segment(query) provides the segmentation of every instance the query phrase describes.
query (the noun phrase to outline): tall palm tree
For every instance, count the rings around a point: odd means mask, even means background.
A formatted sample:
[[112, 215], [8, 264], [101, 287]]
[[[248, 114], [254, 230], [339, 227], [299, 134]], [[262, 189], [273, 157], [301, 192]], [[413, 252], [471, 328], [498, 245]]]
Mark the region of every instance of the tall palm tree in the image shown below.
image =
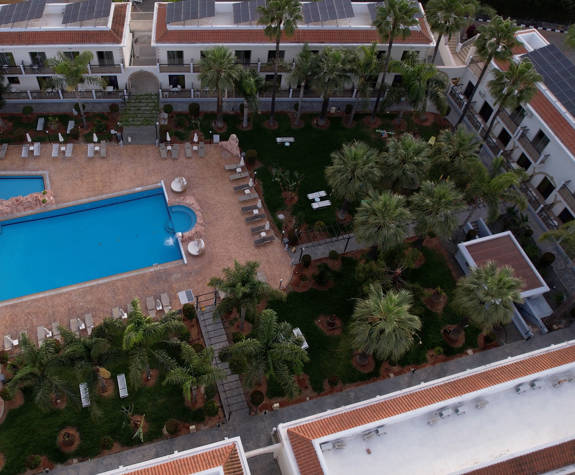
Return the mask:
[[427, 20], [433, 32], [438, 34], [431, 62], [431, 64], [435, 64], [436, 59], [439, 47], [444, 36], [447, 35], [449, 41], [452, 35], [460, 31], [472, 21], [477, 9], [477, 3], [473, 0], [429, 0], [425, 7]]
[[537, 82], [542, 81], [542, 78], [537, 72], [531, 62], [527, 60], [523, 60], [519, 62], [510, 61], [508, 69], [504, 71], [497, 69], [493, 71], [494, 78], [488, 84], [489, 90], [495, 101], [497, 108], [491, 119], [488, 127], [483, 138], [488, 138], [496, 119], [502, 108], [515, 109], [521, 105], [529, 102], [534, 96], [537, 91]]
[[293, 35], [297, 26], [297, 22], [303, 19], [301, 7], [299, 0], [267, 0], [265, 5], [258, 8], [260, 15], [257, 23], [265, 25], [264, 32], [271, 39], [275, 41], [274, 74], [272, 88], [272, 98], [270, 108], [270, 116], [269, 121], [270, 125], [275, 125], [275, 107], [278, 73], [278, 67], [280, 60], [280, 45], [282, 34], [288, 37]]
[[345, 54], [343, 50], [326, 47], [319, 54], [317, 58], [316, 68], [314, 76], [312, 80], [312, 85], [321, 95], [323, 99], [320, 115], [318, 119], [318, 125], [323, 126], [326, 122], [326, 118], [331, 94], [336, 90], [342, 87], [349, 76], [344, 62]]
[[565, 41], [566, 45], [573, 49], [575, 49], [575, 25], [571, 25], [568, 30], [565, 36]]
[[367, 195], [370, 191], [374, 190], [381, 179], [380, 152], [376, 149], [372, 148], [364, 142], [353, 141], [355, 142], [343, 144], [341, 150], [334, 151], [331, 155], [332, 161], [325, 171], [326, 179], [332, 190], [333, 195], [348, 202], [355, 202]]
[[264, 89], [265, 83], [264, 79], [256, 70], [250, 69], [243, 69], [237, 83], [237, 90], [244, 99], [243, 121], [242, 126], [244, 129], [248, 127], [249, 123], [249, 111], [255, 112], [258, 108], [258, 94]]
[[514, 303], [520, 303], [524, 300], [520, 296], [522, 281], [513, 275], [513, 269], [507, 266], [499, 268], [494, 261], [489, 261], [483, 266], [473, 269], [470, 274], [458, 281], [455, 293], [454, 303], [461, 313], [486, 333], [492, 330], [495, 326], [505, 324], [511, 321]]
[[206, 51], [200, 62], [200, 80], [203, 87], [207, 87], [215, 90], [217, 95], [217, 114], [215, 126], [220, 129], [224, 127], [223, 116], [223, 90], [228, 89], [232, 89], [239, 79], [242, 70], [242, 66], [236, 63], [233, 53], [228, 49], [222, 46], [217, 46]]
[[209, 280], [208, 285], [226, 294], [226, 296], [218, 306], [218, 313], [223, 313], [236, 309], [240, 316], [240, 329], [243, 330], [246, 314], [255, 315], [257, 305], [264, 299], [280, 299], [284, 297], [282, 292], [272, 288], [269, 284], [258, 279], [257, 272], [260, 263], [253, 261], [249, 261], [242, 265], [234, 260], [234, 268], [223, 268], [224, 278], [214, 277]]
[[295, 61], [294, 67], [290, 76], [290, 79], [298, 85], [299, 83], [300, 90], [296, 114], [295, 125], [298, 126], [301, 124], [300, 116], [301, 118], [302, 105], [305, 88], [312, 80], [317, 62], [317, 55], [311, 51], [308, 44], [306, 42], [299, 53]]
[[418, 316], [411, 313], [411, 308], [413, 301], [411, 293], [406, 290], [389, 290], [385, 295], [380, 285], [371, 284], [367, 297], [358, 301], [355, 306], [350, 327], [350, 333], [354, 347], [379, 359], [397, 361], [410, 349], [414, 341], [414, 336], [421, 328], [421, 321]]
[[459, 118], [455, 126], [457, 127], [464, 119], [476, 93], [486, 73], [490, 66], [492, 60], [509, 60], [512, 54], [512, 48], [518, 44], [515, 34], [518, 28], [511, 19], [504, 20], [501, 16], [496, 16], [488, 23], [480, 27], [479, 32], [479, 36], [475, 43], [478, 55], [484, 63], [482, 70], [473, 90], [465, 105]]
[[53, 70], [56, 75], [53, 79], [56, 86], [60, 88], [64, 88], [71, 92], [76, 92], [76, 98], [79, 105], [80, 113], [84, 129], [86, 126], [86, 121], [83, 104], [77, 93], [77, 89], [80, 84], [85, 84], [101, 86], [103, 83], [101, 78], [93, 76], [88, 76], [88, 66], [93, 58], [93, 54], [89, 51], [85, 51], [72, 58], [72, 59], [60, 52], [57, 57], [48, 59], [48, 64]]
[[449, 129], [445, 129], [440, 132], [434, 145], [431, 150], [431, 155], [432, 165], [430, 171], [433, 179], [446, 178], [453, 178], [459, 186], [461, 179], [468, 176], [468, 163], [478, 159], [480, 144], [474, 133], [467, 131], [463, 125], [454, 130]]
[[214, 350], [210, 347], [206, 347], [201, 352], [196, 352], [193, 347], [186, 342], [180, 342], [180, 357], [181, 363], [164, 352], [162, 360], [168, 368], [167, 374], [163, 382], [164, 385], [171, 384], [181, 386], [184, 399], [188, 402], [196, 402], [197, 391], [202, 391], [207, 386], [213, 384], [225, 377], [225, 372], [221, 369], [213, 365], [214, 355]]
[[298, 391], [298, 387], [294, 379], [294, 375], [300, 373], [305, 363], [309, 361], [307, 353], [301, 346], [301, 339], [294, 336], [291, 325], [284, 321], [279, 322], [276, 312], [270, 309], [265, 309], [259, 317], [258, 324], [253, 337], [247, 338], [223, 349], [220, 353], [220, 359], [230, 362], [230, 367], [243, 374], [245, 383], [250, 386], [260, 381], [263, 376], [275, 378], [289, 397], [294, 397]]
[[416, 25], [419, 21], [414, 17], [418, 12], [417, 4], [414, 4], [408, 0], [389, 0], [377, 9], [377, 14], [374, 23], [380, 37], [388, 40], [387, 51], [383, 67], [381, 80], [376, 99], [371, 116], [371, 120], [374, 121], [378, 110], [379, 104], [386, 89], [386, 79], [390, 63], [392, 48], [396, 37], [400, 36], [404, 39], [408, 37], [411, 33], [410, 27]]
[[428, 144], [422, 140], [407, 133], [397, 137], [395, 137], [387, 141], [387, 149], [382, 155], [383, 170], [385, 170], [384, 181], [388, 187], [396, 191], [401, 191], [416, 190], [419, 186], [422, 179], [426, 176], [429, 165], [430, 148]]
[[355, 114], [360, 100], [368, 98], [370, 93], [372, 83], [376, 81], [378, 74], [381, 69], [380, 59], [378, 55], [377, 46], [376, 42], [369, 45], [363, 45], [354, 50], [349, 50], [349, 57], [347, 61], [350, 66], [351, 76], [354, 82], [357, 93], [348, 121], [348, 127], [352, 126]]
[[439, 236], [446, 237], [450, 236], [457, 227], [456, 212], [462, 209], [464, 205], [463, 196], [455, 187], [452, 182], [444, 181], [436, 183], [429, 181], [425, 181], [418, 192], [411, 197], [411, 204], [410, 209], [414, 216], [416, 223], [416, 231], [419, 236], [432, 233]]
[[386, 191], [378, 195], [372, 192], [361, 203], [356, 213], [354, 220], [354, 225], [355, 235], [358, 241], [371, 245], [377, 245], [383, 250], [391, 249], [402, 243], [407, 236], [409, 226], [412, 217], [410, 212], [406, 206], [405, 199], [403, 196]]
[[556, 239], [561, 246], [571, 257], [575, 256], [575, 221], [570, 221], [562, 224], [558, 229], [546, 231], [540, 236], [540, 240]]

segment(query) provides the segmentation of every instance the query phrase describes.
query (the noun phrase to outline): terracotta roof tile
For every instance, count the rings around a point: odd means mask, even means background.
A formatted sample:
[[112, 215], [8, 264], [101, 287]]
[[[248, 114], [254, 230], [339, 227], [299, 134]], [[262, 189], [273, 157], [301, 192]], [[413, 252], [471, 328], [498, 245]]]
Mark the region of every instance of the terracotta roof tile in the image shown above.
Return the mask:
[[301, 475], [314, 475], [323, 473], [312, 442], [315, 439], [394, 416], [403, 413], [444, 401], [496, 385], [570, 363], [575, 361], [575, 345], [566, 347], [533, 356], [452, 380], [400, 395], [365, 406], [349, 410], [289, 428], [287, 432]]
[[5, 45], [39, 45], [62, 44], [70, 45], [81, 44], [122, 44], [127, 8], [127, 4], [113, 4], [115, 5], [111, 28], [110, 30], [70, 30], [48, 31], [12, 31], [0, 32], [0, 44]]

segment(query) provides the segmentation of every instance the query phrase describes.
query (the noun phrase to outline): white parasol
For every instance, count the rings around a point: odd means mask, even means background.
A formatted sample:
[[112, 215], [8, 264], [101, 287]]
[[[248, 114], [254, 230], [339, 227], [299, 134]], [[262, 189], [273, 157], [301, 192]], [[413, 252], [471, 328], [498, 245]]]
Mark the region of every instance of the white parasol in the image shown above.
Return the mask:
[[62, 143], [64, 142], [64, 139], [61, 133], [58, 133], [58, 138], [61, 144]]
[[171, 140], [171, 138], [169, 132], [166, 132], [166, 141], [170, 142]]
[[94, 132], [93, 135], [93, 142], [96, 143], [98, 142], [98, 138], [96, 134]]
[[26, 133], [26, 138], [29, 143], [32, 143], [32, 140], [29, 133]]

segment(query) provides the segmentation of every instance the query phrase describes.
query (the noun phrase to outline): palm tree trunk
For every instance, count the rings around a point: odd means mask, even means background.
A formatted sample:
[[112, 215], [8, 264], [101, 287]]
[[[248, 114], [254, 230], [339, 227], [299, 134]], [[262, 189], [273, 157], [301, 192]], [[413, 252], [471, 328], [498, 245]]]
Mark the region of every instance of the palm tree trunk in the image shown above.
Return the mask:
[[223, 128], [223, 103], [221, 90], [218, 87], [217, 92], [217, 112], [216, 123], [216, 127], [221, 128]]
[[440, 33], [437, 40], [436, 45], [434, 49], [433, 55], [432, 57], [431, 64], [435, 64], [435, 62], [438, 51], [443, 35], [443, 33]]
[[239, 326], [240, 331], [243, 331], [244, 327], [245, 320], [246, 310], [244, 306], [240, 306], [240, 328]]
[[78, 94], [78, 92], [76, 89], [75, 93], [77, 100], [78, 106], [79, 104], [80, 113], [82, 121], [83, 128], [85, 129], [87, 125], [86, 124], [86, 119], [83, 104]]
[[244, 101], [243, 120], [242, 128], [247, 129], [248, 125], [248, 103], [245, 99]]
[[484, 135], [484, 139], [487, 140], [489, 137], [491, 131], [495, 122], [495, 121], [499, 114], [501, 109], [501, 106], [499, 106], [497, 110], [495, 112]]
[[352, 108], [348, 122], [348, 127], [352, 127], [354, 118], [356, 112], [359, 99], [357, 96], [354, 100], [352, 107]]
[[391, 56], [391, 52], [394, 39], [391, 35], [388, 45], [388, 49], [384, 66], [383, 74], [376, 99], [372, 112], [371, 117], [371, 122], [375, 121], [376, 116], [379, 105], [383, 94], [383, 99], [385, 99], [384, 91], [386, 90], [385, 81], [386, 83], [386, 78]]
[[328, 94], [326, 92], [323, 99], [322, 106], [318, 122], [319, 125], [322, 126], [324, 125], [326, 121], [326, 117], [330, 98]]
[[472, 204], [470, 211], [466, 217], [462, 225], [462, 227], [466, 225], [470, 220], [475, 211], [478, 209], [479, 205], [479, 201], [477, 201], [473, 206]]
[[276, 38], [276, 44], [274, 62], [274, 72], [272, 88], [272, 98], [270, 108], [270, 116], [269, 121], [270, 125], [275, 125], [275, 106], [277, 86], [278, 66], [279, 57], [279, 53], [281, 34], [281, 27], [278, 34]]
[[461, 114], [457, 122], [454, 127], [457, 128], [461, 123], [466, 115], [475, 95], [488, 68], [493, 57], [489, 57], [486, 61], [475, 86], [470, 97], [465, 105]]
[[303, 101], [304, 91], [304, 90], [306, 82], [304, 79], [300, 85], [300, 91], [298, 104], [298, 108], [296, 113], [296, 117], [295, 124], [298, 125], [300, 124], [301, 110]]

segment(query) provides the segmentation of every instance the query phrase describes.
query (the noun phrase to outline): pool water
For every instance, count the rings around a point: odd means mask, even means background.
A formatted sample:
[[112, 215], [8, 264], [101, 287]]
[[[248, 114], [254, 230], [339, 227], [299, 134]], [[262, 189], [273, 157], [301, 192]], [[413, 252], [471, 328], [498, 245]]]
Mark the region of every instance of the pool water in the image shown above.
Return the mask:
[[181, 251], [173, 232], [173, 227], [162, 187], [149, 190], [34, 214], [0, 222], [0, 301], [45, 291], [181, 259]]
[[181, 205], [175, 205], [169, 207], [175, 232], [186, 232], [190, 230], [195, 226], [197, 219], [195, 212], [191, 208]]
[[45, 190], [44, 179], [42, 176], [0, 176], [0, 200], [6, 200], [16, 196], [25, 196], [32, 193], [41, 192]]

